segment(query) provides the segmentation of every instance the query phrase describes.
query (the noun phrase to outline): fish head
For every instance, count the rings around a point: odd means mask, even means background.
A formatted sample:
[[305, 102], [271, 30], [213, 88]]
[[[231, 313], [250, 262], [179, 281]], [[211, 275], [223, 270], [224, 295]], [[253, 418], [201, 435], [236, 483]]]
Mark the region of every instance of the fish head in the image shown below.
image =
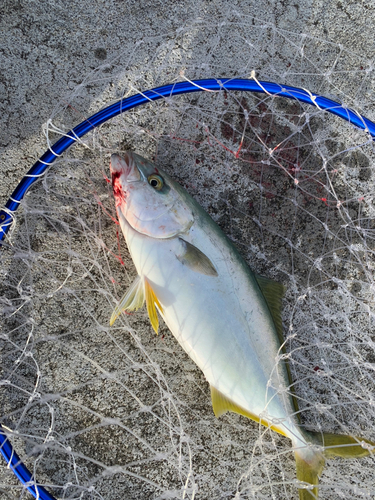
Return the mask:
[[118, 215], [124, 217], [129, 225], [138, 232], [154, 238], [169, 238], [185, 232], [190, 228], [194, 221], [193, 213], [181, 194], [181, 188], [165, 173], [153, 163], [131, 151], [126, 151], [122, 156], [112, 153], [110, 167], [112, 179], [112, 184]]

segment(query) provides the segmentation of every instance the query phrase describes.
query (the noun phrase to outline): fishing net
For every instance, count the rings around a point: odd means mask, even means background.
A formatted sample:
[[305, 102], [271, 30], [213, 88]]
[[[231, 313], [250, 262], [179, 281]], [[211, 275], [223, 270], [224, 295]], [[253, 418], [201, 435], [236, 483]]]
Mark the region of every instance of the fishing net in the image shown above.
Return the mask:
[[[375, 415], [374, 380], [375, 355], [373, 299], [375, 215], [374, 210], [374, 146], [370, 134], [315, 106], [262, 93], [229, 92], [224, 89], [218, 92], [206, 91], [163, 99], [133, 109], [101, 125], [60, 156], [23, 199], [16, 220], [1, 249], [0, 422], [16, 452], [33, 473], [35, 481], [60, 499], [291, 499], [299, 498], [291, 441], [232, 412], [216, 419], [212, 411], [209, 387], [204, 377], [162, 322], [158, 337], [152, 330], [145, 310], [122, 316], [110, 329], [108, 321], [117, 302], [136, 276], [135, 270], [118, 226], [109, 175], [109, 155], [130, 149], [154, 161], [187, 189], [230, 238], [253, 270], [286, 285], [283, 314], [286, 355], [289, 361], [303, 425], [312, 430], [356, 435], [375, 441], [373, 426]], [[55, 107], [44, 127], [48, 147], [71, 128], [112, 101], [167, 83], [203, 78], [252, 78], [300, 87], [331, 98], [373, 119], [373, 67], [342, 47], [316, 38], [284, 31], [233, 11], [218, 24], [203, 18], [164, 36], [142, 39], [113, 60], [100, 66]], [[374, 457], [362, 459], [329, 461], [320, 480], [320, 499], [374, 498]], [[0, 490], [4, 499], [32, 498], [2, 462]], [[198, 35], [203, 29], [208, 34], [204, 41]]]

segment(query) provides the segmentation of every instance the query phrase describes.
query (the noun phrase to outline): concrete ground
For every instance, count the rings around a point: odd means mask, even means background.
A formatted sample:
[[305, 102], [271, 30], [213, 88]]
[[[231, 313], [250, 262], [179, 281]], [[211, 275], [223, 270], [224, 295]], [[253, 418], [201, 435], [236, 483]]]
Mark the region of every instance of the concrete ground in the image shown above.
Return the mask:
[[[254, 1], [250, 0], [210, 1], [93, 0], [89, 2], [73, 0], [61, 1], [3, 0], [0, 4], [0, 158], [0, 205], [4, 204], [21, 178], [47, 148], [42, 129], [47, 120], [51, 118], [69, 127], [100, 108], [108, 99], [105, 94], [108, 83], [103, 77], [116, 75], [116, 56], [121, 61], [130, 55], [128, 51], [139, 41], [145, 42], [137, 48], [139, 81], [156, 80], [152, 48], [157, 37], [174, 38], [181, 28], [188, 31], [188, 25], [194, 25], [194, 43], [188, 48], [195, 65], [201, 56], [203, 64], [207, 59], [222, 77], [227, 66], [233, 76], [237, 66], [243, 70], [246, 59], [246, 50], [253, 50], [251, 45], [227, 47], [216, 55], [216, 62], [212, 59], [207, 38], [212, 37], [211, 47], [213, 53], [217, 47], [215, 38], [219, 24], [232, 19], [233, 11], [241, 12], [238, 21], [256, 16], [257, 24], [269, 23], [279, 32], [288, 32], [291, 40], [300, 40], [302, 34], [320, 39], [322, 43], [329, 42], [359, 56], [352, 56], [353, 72], [335, 72], [336, 96], [343, 92], [355, 99], [363, 94], [371, 94], [374, 83], [373, 67], [374, 61], [375, 4], [371, 2], [345, 1], [297, 0]], [[214, 449], [215, 445], [208, 423], [212, 417], [208, 390], [199, 372], [183, 353], [177, 353], [178, 361], [186, 365], [187, 385], [196, 388], [197, 404], [185, 420], [199, 418], [200, 436], [203, 446], [206, 440]], [[101, 67], [101, 81], [96, 88], [93, 83], [79, 103], [79, 114], [62, 112], [65, 102], [74, 102], [74, 91], [96, 69]], [[104, 499], [127, 498], [178, 498], [170, 492], [170, 496], [154, 496], [151, 481], [139, 497], [136, 491], [136, 469], [134, 469], [134, 490], [124, 488], [124, 493], [112, 492], [110, 486], [103, 484], [101, 492]], [[0, 495], [7, 500], [25, 498], [5, 464], [0, 459]], [[255, 47], [263, 55], [258, 57], [259, 64], [268, 69], [257, 68], [263, 79], [272, 79], [272, 61], [267, 47]], [[233, 485], [228, 482], [228, 493], [223, 484], [216, 492], [204, 491], [195, 498], [208, 499], [231, 498]], [[96, 339], [99, 356], [90, 351], [91, 359], [116, 357], [116, 363], [122, 360], [112, 353], [113, 344], [103, 345]], [[363, 89], [359, 89], [356, 72], [362, 67], [369, 68], [370, 77]], [[161, 469], [162, 478], [152, 478], [156, 483], [160, 480], [168, 491], [168, 481], [179, 483], [172, 473], [169, 479], [168, 470]], [[243, 464], [249, 459], [240, 451], [227, 457], [226, 466], [237, 459]], [[294, 48], [280, 47], [281, 59], [294, 56], [298, 51]], [[321, 53], [321, 63], [333, 67], [332, 56], [328, 50]], [[312, 73], [304, 85], [313, 92], [319, 84]], [[373, 119], [372, 101], [362, 100], [361, 104]], [[211, 457], [216, 478], [220, 483], [220, 465]], [[249, 29], [247, 41], [255, 44], [259, 42]], [[136, 388], [139, 382], [136, 378], [127, 382], [129, 387]], [[165, 369], [172, 372], [177, 368], [165, 360]], [[218, 205], [217, 221], [226, 209]], [[108, 90], [110, 99], [116, 97], [116, 90]], [[105, 397], [103, 406], [98, 405], [98, 412], [105, 413]], [[160, 444], [161, 436], [155, 435], [154, 442]], [[295, 76], [290, 76], [290, 84], [296, 84]], [[59, 316], [59, 310], [55, 309], [49, 314]], [[222, 429], [215, 428], [214, 432], [221, 436]], [[84, 472], [89, 475], [96, 473], [93, 465], [93, 470]], [[174, 73], [177, 63], [171, 73], [178, 80], [178, 74]], [[161, 346], [152, 344], [151, 349], [157, 350]], [[272, 481], [264, 472], [264, 481]], [[358, 91], [351, 92], [352, 86], [358, 86]], [[236, 423], [239, 435], [242, 424]], [[272, 498], [259, 494], [256, 498]], [[201, 470], [198, 460], [197, 476]], [[145, 67], [150, 71], [142, 76]], [[81, 405], [90, 403], [80, 399]], [[129, 261], [129, 274], [133, 272]], [[176, 348], [168, 345], [164, 350]], [[84, 451], [94, 455], [97, 451]], [[89, 419], [85, 425], [93, 424]]]

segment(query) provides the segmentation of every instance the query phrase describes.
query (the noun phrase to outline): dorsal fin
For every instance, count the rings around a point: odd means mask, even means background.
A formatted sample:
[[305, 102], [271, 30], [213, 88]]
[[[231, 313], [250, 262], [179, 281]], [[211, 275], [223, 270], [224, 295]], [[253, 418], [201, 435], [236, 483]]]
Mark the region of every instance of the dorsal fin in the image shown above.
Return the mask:
[[285, 290], [283, 285], [270, 279], [264, 277], [256, 274], [255, 275], [256, 280], [261, 290], [266, 301], [274, 322], [277, 332], [280, 343], [281, 346], [284, 341], [282, 325], [281, 312], [281, 305]]
[[[280, 344], [283, 353], [287, 353], [284, 346], [284, 340], [281, 315], [281, 309], [282, 299], [286, 290], [283, 285], [265, 277], [255, 274], [256, 279], [265, 299], [273, 319], [276, 329]], [[298, 402], [296, 396], [288, 360], [285, 360], [285, 366], [286, 368], [290, 386], [290, 390], [292, 394], [293, 403], [297, 418], [300, 419]]]

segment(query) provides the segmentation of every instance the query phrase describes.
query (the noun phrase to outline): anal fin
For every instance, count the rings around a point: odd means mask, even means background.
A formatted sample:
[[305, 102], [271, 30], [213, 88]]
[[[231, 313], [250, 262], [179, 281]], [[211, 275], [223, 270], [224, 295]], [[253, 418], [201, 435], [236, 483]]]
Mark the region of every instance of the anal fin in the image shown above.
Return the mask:
[[271, 429], [277, 432], [282, 435], [286, 436], [285, 432], [279, 426], [273, 425], [256, 415], [246, 410], [232, 401], [231, 399], [226, 396], [214, 387], [210, 385], [211, 391], [211, 395], [213, 410], [216, 417], [219, 417], [228, 411], [231, 411], [246, 417]]

